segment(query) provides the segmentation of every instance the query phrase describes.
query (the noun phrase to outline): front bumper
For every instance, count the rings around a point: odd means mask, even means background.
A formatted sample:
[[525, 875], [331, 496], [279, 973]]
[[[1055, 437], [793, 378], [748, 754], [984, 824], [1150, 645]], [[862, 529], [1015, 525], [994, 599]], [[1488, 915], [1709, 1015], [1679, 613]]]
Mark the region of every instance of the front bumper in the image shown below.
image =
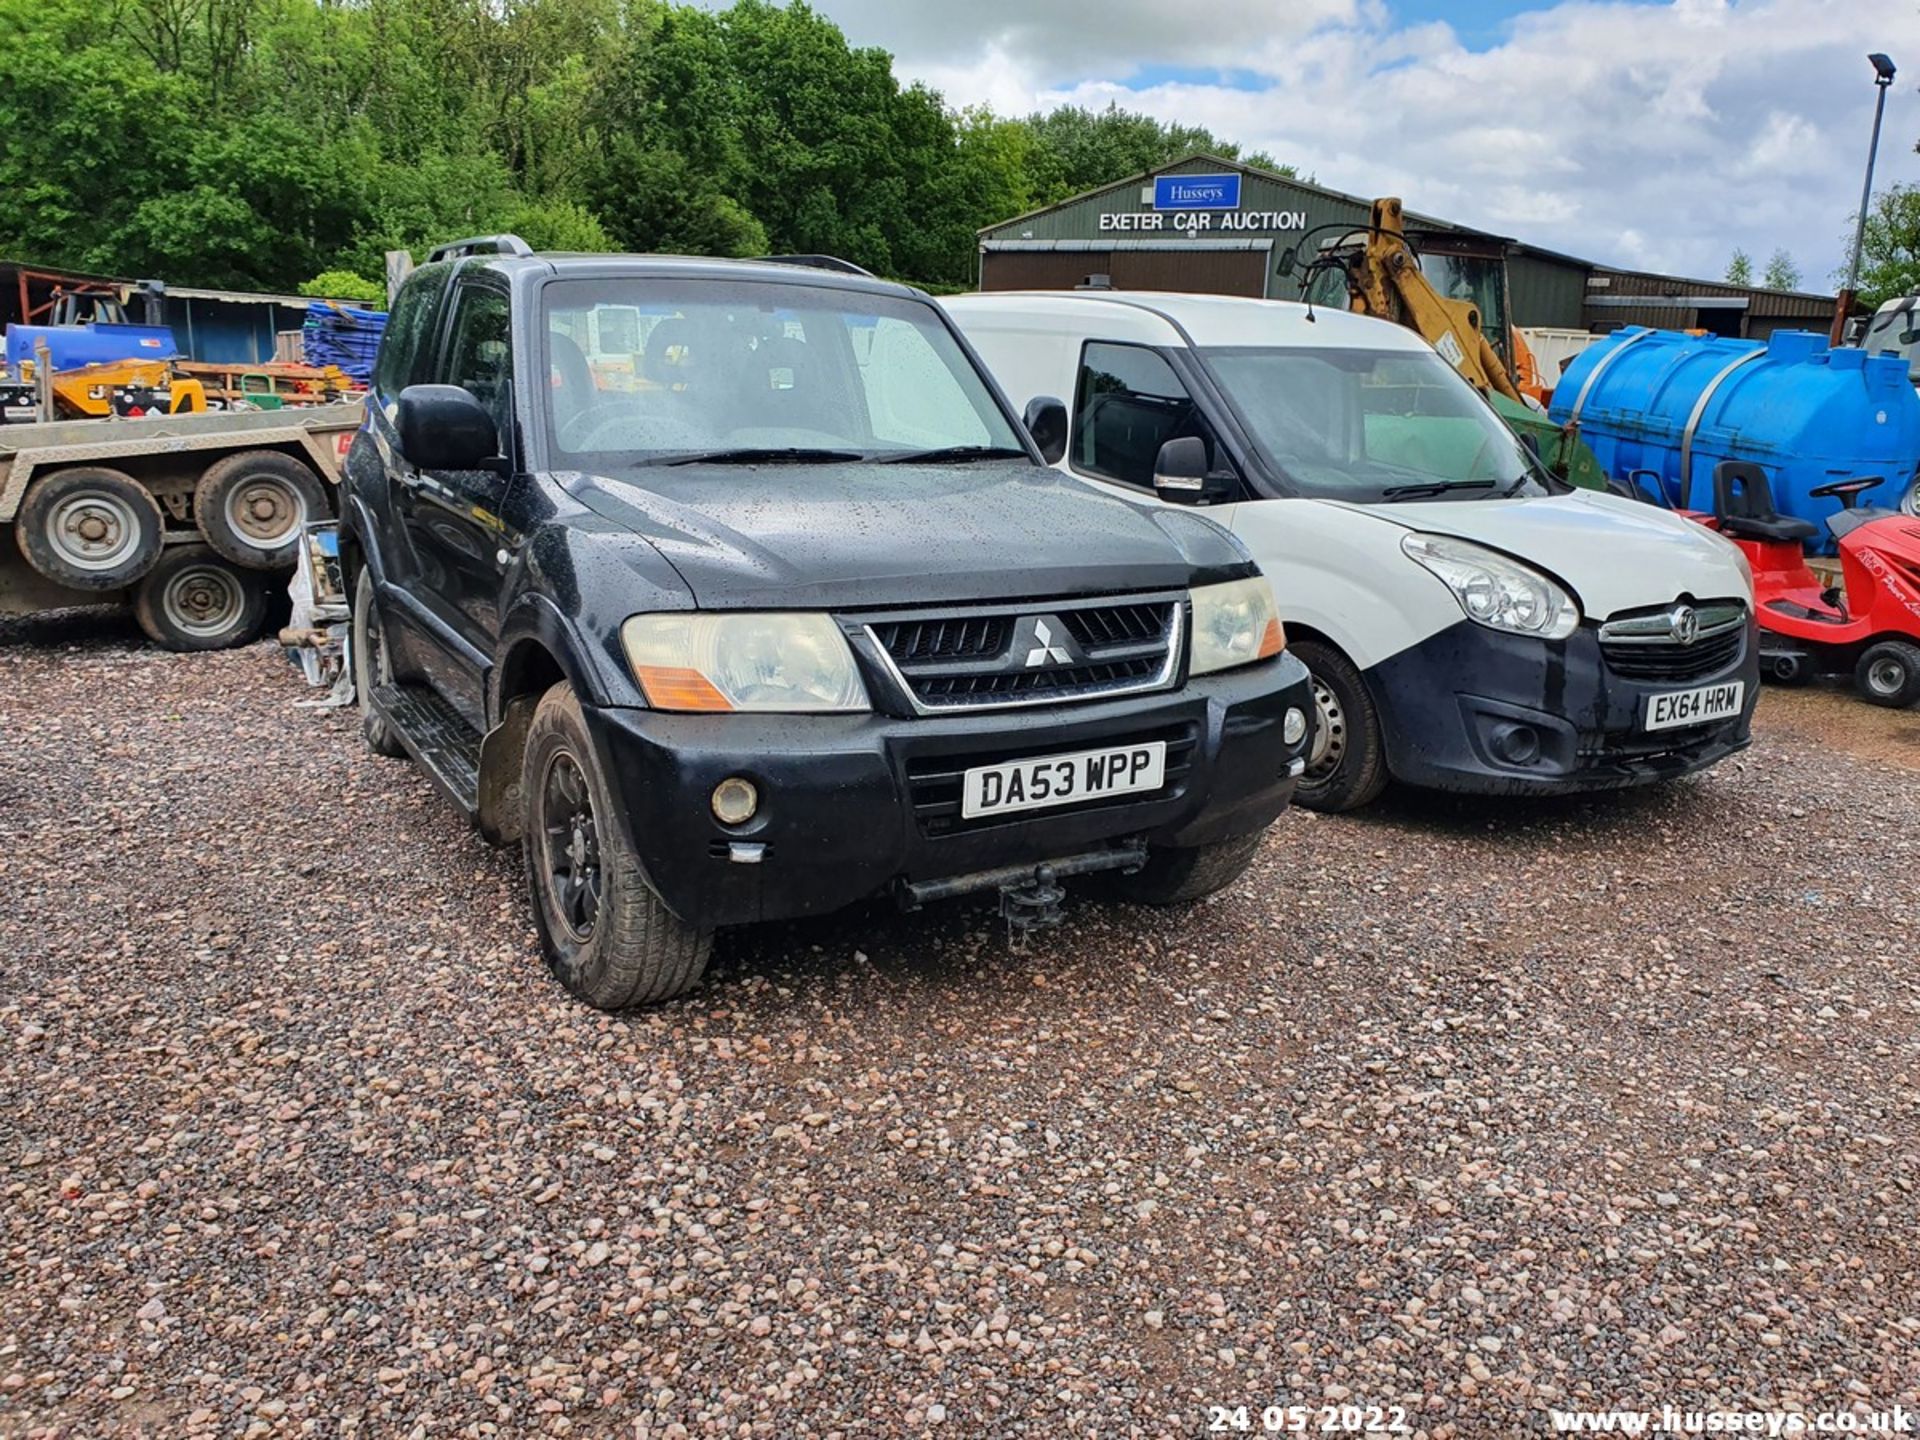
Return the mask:
[[[1312, 740], [1286, 745], [1281, 730], [1289, 707], [1313, 714], [1306, 671], [1290, 654], [1268, 663], [1189, 681], [1178, 691], [1099, 703], [912, 719], [883, 716], [676, 715], [629, 708], [586, 708], [586, 720], [604, 770], [619, 790], [624, 824], [656, 893], [677, 916], [702, 928], [825, 913], [897, 887], [1079, 855], [1128, 841], [1187, 847], [1259, 832], [1284, 810], [1296, 785], [1291, 771]], [[1152, 794], [972, 821], [958, 817], [959, 774], [969, 766], [1155, 739], [1168, 742], [1167, 784]], [[723, 826], [711, 813], [709, 797], [720, 780], [737, 774], [753, 782], [761, 797], [758, 813], [743, 826]], [[735, 846], [761, 846], [754, 864], [735, 859]]]
[[[1542, 795], [1632, 787], [1695, 773], [1750, 745], [1750, 725], [1759, 690], [1758, 648], [1751, 624], [1735, 659], [1712, 673], [1667, 682], [1628, 678], [1609, 669], [1593, 627], [1584, 625], [1564, 642], [1548, 642], [1494, 630], [1463, 620], [1367, 672], [1380, 711], [1390, 772], [1404, 783], [1456, 792]], [[1737, 679], [1747, 685], [1739, 716], [1696, 727], [1647, 733], [1640, 726], [1649, 696]], [[1515, 728], [1533, 732], [1538, 752], [1524, 761], [1526, 736], [1515, 745]]]

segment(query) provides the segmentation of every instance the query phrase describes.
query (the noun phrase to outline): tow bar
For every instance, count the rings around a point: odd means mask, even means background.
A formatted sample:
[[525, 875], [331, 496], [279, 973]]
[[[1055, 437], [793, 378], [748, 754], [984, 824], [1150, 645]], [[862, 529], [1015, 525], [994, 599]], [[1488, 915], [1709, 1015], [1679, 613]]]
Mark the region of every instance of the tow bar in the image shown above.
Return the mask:
[[999, 891], [999, 913], [1006, 921], [1010, 943], [1017, 945], [1031, 932], [1057, 925], [1064, 919], [1061, 903], [1066, 893], [1057, 881], [1069, 876], [1108, 871], [1136, 873], [1148, 859], [1146, 842], [1135, 839], [1105, 850], [1064, 857], [1033, 865], [1006, 866], [937, 880], [901, 883], [896, 896], [902, 909], [911, 911], [928, 902], [989, 889]]

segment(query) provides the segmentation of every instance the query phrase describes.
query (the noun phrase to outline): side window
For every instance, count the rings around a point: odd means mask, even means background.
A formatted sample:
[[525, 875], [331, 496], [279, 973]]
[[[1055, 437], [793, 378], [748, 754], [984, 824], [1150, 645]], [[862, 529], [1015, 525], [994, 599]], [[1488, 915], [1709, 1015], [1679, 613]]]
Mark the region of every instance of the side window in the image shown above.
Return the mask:
[[459, 288], [445, 362], [441, 369], [446, 382], [464, 388], [492, 412], [503, 448], [512, 442], [512, 361], [510, 345], [510, 306], [506, 295], [488, 286], [468, 284]]
[[1197, 435], [1212, 442], [1187, 390], [1163, 355], [1142, 346], [1089, 342], [1084, 348], [1077, 388], [1071, 454], [1076, 468], [1094, 475], [1150, 489], [1159, 449], [1169, 439]]
[[431, 338], [446, 275], [444, 266], [418, 269], [401, 288], [394, 301], [382, 339], [373, 376], [374, 389], [390, 400], [408, 385], [426, 380], [424, 369], [431, 359]]

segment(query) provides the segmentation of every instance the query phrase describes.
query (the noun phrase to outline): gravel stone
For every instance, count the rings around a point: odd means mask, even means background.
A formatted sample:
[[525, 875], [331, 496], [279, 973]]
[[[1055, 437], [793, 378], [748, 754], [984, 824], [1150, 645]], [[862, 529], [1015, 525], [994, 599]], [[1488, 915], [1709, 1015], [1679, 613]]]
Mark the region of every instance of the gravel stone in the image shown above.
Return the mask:
[[1701, 778], [1642, 792], [1534, 803], [1393, 795], [1361, 817], [1286, 816], [1240, 887], [1181, 912], [1075, 902], [1064, 926], [1011, 951], [987, 901], [899, 916], [886, 907], [721, 935], [704, 986], [667, 1008], [608, 1017], [571, 1002], [541, 968], [513, 855], [484, 847], [410, 767], [367, 754], [352, 714], [295, 709], [308, 696], [273, 647], [180, 658], [140, 647], [128, 623], [87, 613], [0, 627], [0, 1094], [0, 1436], [692, 1437], [1200, 1435], [1209, 1405], [1400, 1404], [1426, 1439], [1547, 1433], [1547, 1407], [1883, 1408], [1920, 1401], [1920, 830], [1920, 718], [1871, 709], [1842, 690], [1766, 693], [1754, 748]]

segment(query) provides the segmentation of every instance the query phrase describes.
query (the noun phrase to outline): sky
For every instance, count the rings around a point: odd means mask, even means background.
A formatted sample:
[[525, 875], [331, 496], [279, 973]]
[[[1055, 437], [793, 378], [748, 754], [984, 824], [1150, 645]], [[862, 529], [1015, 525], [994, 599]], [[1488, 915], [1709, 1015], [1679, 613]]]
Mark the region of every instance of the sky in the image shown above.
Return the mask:
[[1866, 161], [1876, 95], [1867, 53], [1882, 50], [1904, 67], [1889, 91], [1874, 188], [1920, 181], [1920, 0], [1222, 0], [812, 0], [858, 44], [887, 48], [902, 81], [924, 80], [957, 106], [984, 102], [1010, 115], [1070, 102], [1100, 108], [1112, 101], [1267, 151], [1331, 188], [1365, 196], [1398, 194], [1411, 209], [1603, 262], [1704, 278], [1721, 277], [1736, 246], [1753, 255], [1757, 272], [1776, 249], [1787, 249], [1803, 271], [1803, 288], [1828, 292], [1847, 254]]

